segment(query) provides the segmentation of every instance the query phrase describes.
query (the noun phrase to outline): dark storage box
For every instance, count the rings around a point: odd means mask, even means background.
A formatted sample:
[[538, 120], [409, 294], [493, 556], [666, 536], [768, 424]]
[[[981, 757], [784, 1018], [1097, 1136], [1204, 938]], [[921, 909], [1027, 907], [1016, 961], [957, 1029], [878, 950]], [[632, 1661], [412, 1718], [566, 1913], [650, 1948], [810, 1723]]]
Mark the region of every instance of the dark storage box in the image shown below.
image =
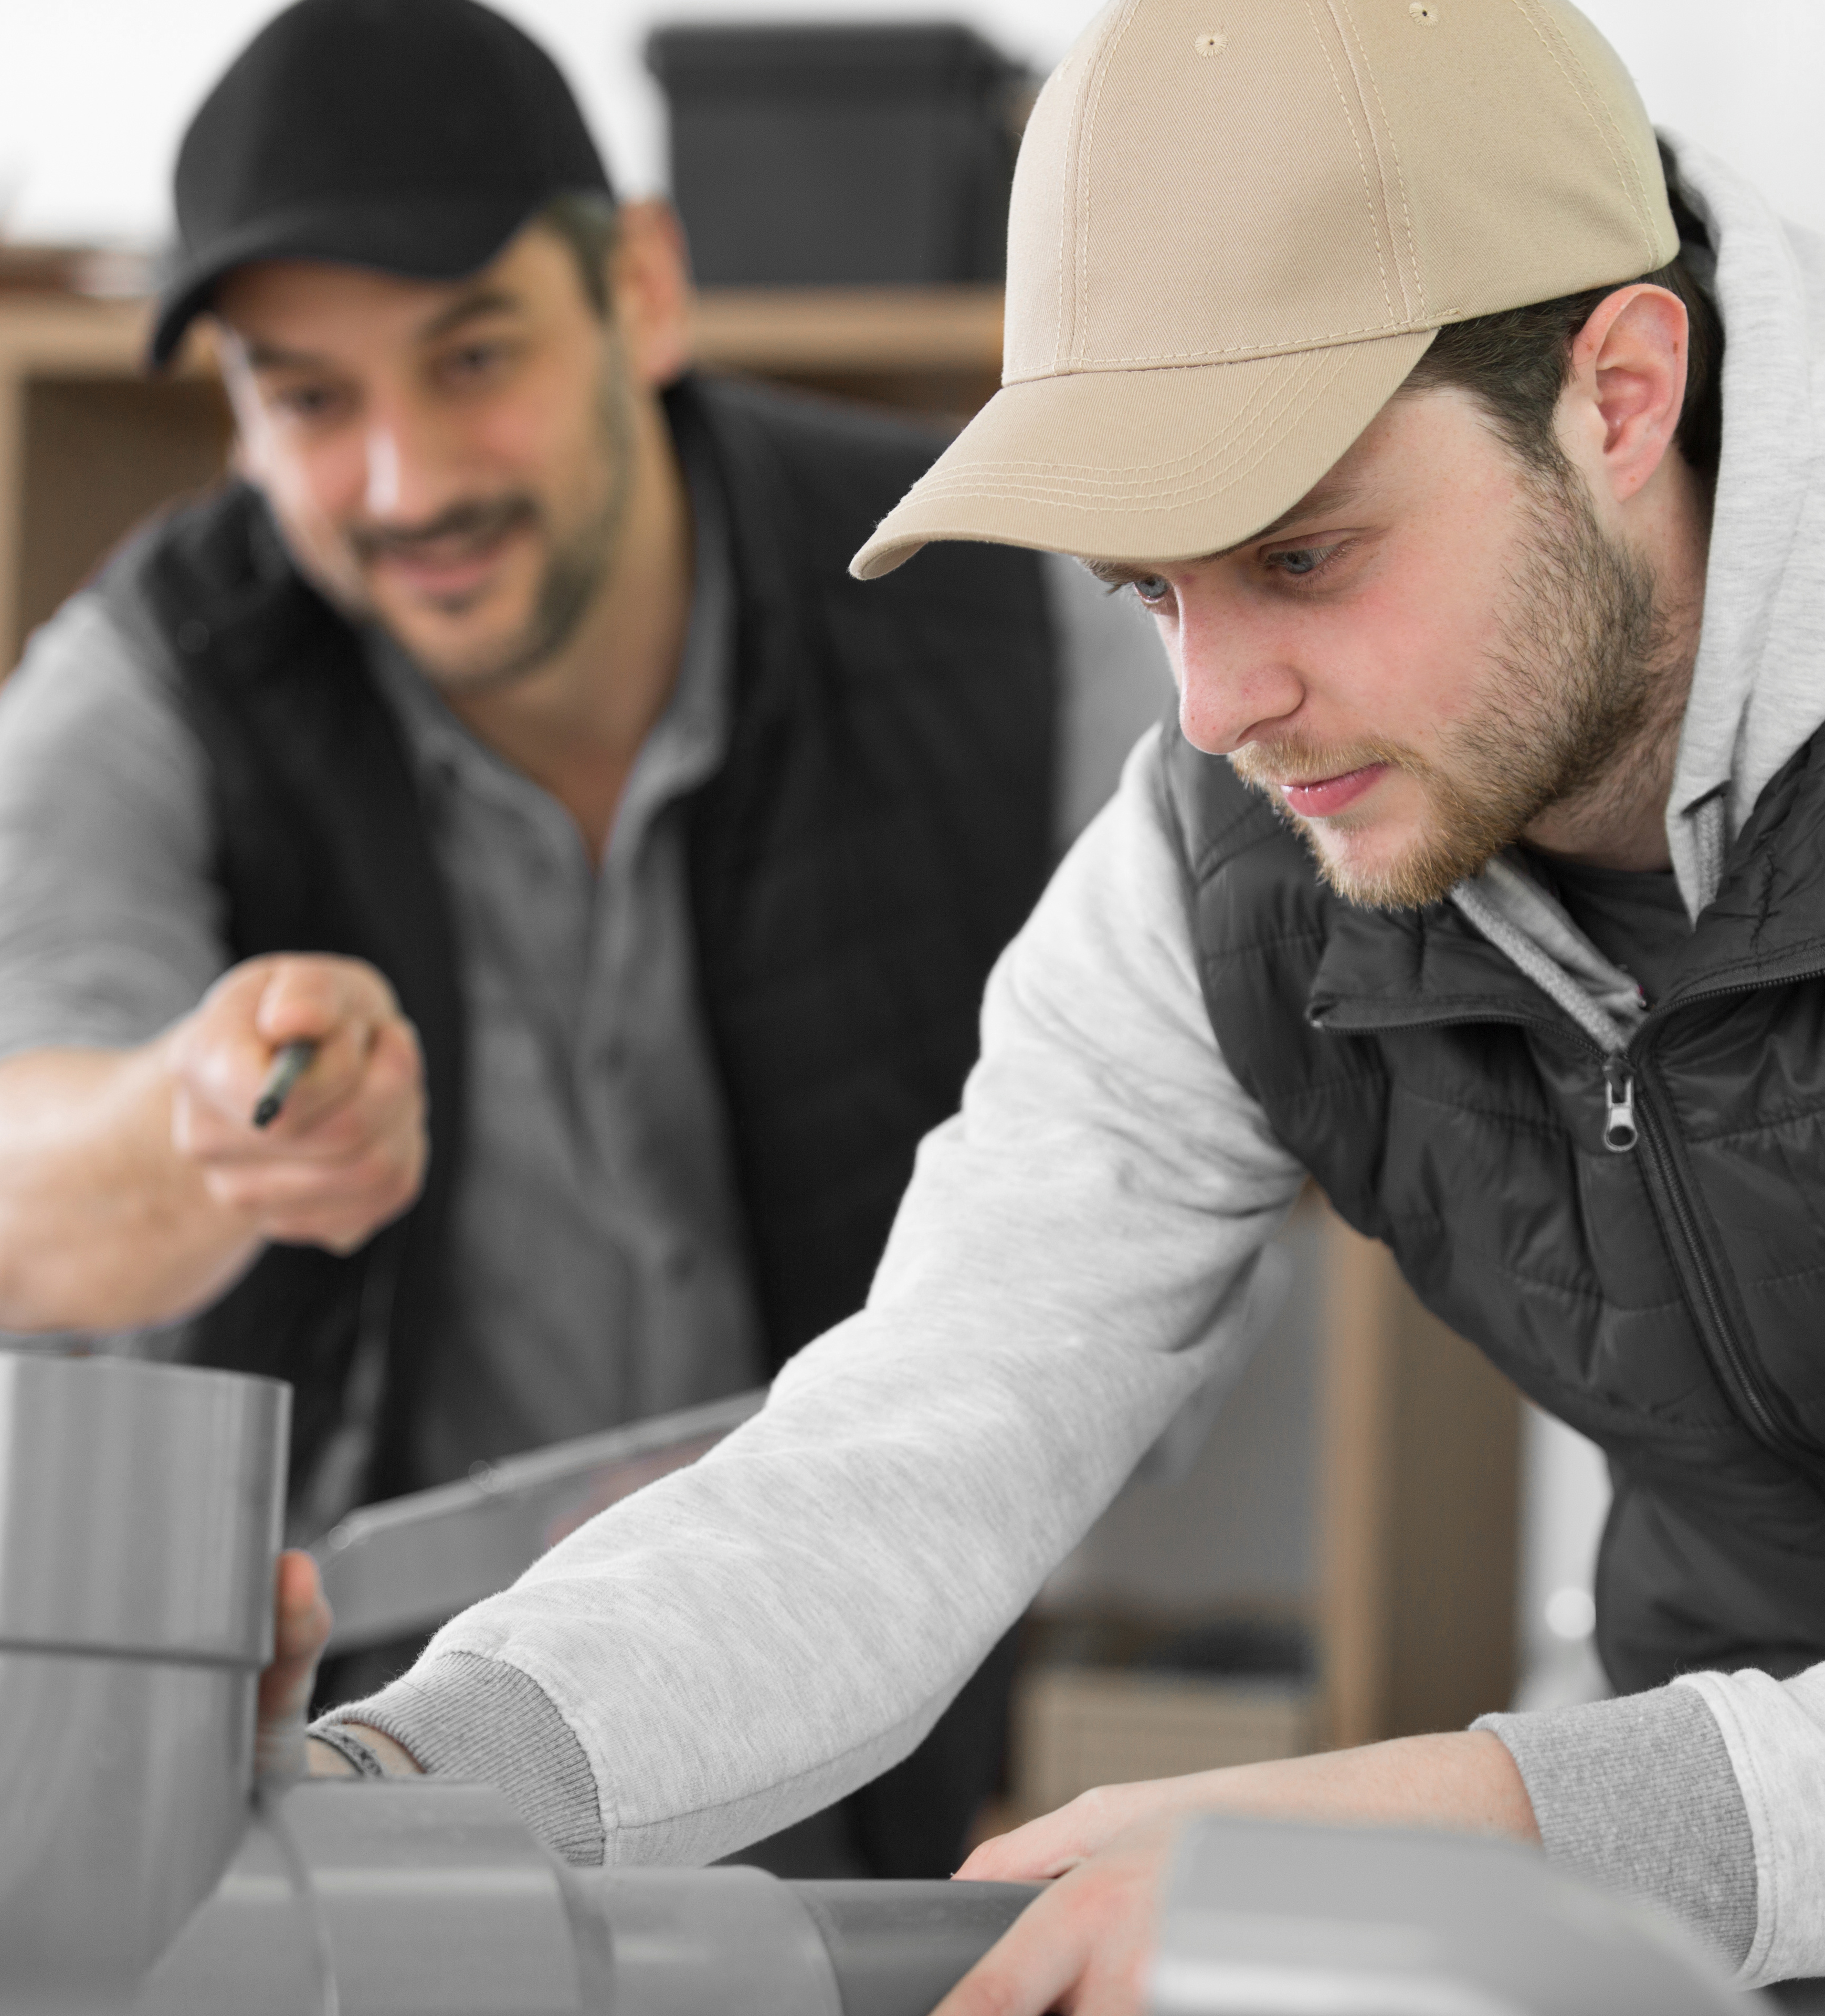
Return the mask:
[[646, 61], [670, 99], [672, 193], [689, 233], [697, 278], [707, 285], [904, 284], [998, 281], [1002, 276], [1017, 119], [1026, 99], [1027, 74], [974, 32], [958, 25], [676, 27], [653, 33]]

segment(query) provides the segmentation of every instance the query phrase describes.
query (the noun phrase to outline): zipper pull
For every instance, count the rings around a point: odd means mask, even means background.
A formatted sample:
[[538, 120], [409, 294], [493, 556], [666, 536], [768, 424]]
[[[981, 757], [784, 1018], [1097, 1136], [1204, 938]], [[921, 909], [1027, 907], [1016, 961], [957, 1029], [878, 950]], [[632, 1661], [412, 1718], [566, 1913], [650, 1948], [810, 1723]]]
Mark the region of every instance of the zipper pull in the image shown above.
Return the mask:
[[1635, 1082], [1632, 1070], [1618, 1059], [1605, 1064], [1604, 1071], [1607, 1107], [1604, 1138], [1605, 1147], [1613, 1153], [1625, 1154], [1634, 1150], [1639, 1136], [1635, 1107]]

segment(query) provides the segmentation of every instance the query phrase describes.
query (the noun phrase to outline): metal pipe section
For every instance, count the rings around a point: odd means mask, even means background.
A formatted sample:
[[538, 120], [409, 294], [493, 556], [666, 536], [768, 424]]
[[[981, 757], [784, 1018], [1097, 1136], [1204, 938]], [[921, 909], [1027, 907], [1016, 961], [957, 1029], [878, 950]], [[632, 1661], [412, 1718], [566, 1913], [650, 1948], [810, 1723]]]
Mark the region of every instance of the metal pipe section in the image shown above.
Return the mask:
[[[1019, 1885], [782, 1882], [757, 1869], [574, 1870], [545, 1849], [495, 1787], [432, 1779], [310, 1781], [255, 1791], [250, 1784], [257, 1675], [269, 1654], [272, 1568], [279, 1528], [289, 1395], [271, 1381], [142, 1365], [0, 1355], [0, 2016], [924, 2016], [1023, 1910], [1035, 1892]], [[1519, 1849], [1453, 1838], [1207, 1817], [1190, 1827], [1166, 1896], [1150, 1990], [1154, 2016], [1720, 2016], [1744, 2005], [1673, 1928], [1568, 1880]], [[551, 1512], [541, 1490], [574, 1491], [569, 1474], [533, 1480], [509, 1526]], [[589, 1488], [624, 1482], [625, 1448]]]
[[103, 2010], [124, 2003], [149, 1965], [219, 1878], [246, 1825], [257, 1674], [271, 1653], [272, 1569], [281, 1521], [290, 1391], [275, 1382], [114, 1361], [0, 1355], [0, 1963], [7, 2011]]
[[941, 1883], [786, 1883], [758, 1869], [585, 1870], [568, 1869], [540, 1847], [493, 1787], [430, 1781], [308, 1782], [266, 1797], [221, 1886], [157, 1965], [133, 2016], [923, 2016], [1004, 1931], [1035, 1893], [1028, 1886]]

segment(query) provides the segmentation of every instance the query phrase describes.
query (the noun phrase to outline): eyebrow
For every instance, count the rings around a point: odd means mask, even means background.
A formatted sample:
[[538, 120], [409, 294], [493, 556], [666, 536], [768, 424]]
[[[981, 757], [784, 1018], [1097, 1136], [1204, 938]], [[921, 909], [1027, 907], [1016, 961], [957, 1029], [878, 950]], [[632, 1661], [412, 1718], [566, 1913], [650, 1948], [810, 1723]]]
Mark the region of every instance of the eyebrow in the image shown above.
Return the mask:
[[[1324, 480], [1280, 516], [1236, 545], [1198, 556], [1200, 561], [1219, 560], [1272, 538], [1294, 524], [1350, 505], [1361, 495], [1363, 486], [1359, 481], [1341, 478], [1336, 481]], [[1146, 563], [1085, 559], [1082, 563], [1095, 578], [1110, 586], [1120, 586], [1146, 576], [1150, 570]]]
[[[416, 333], [416, 340], [422, 344], [437, 341], [475, 320], [493, 315], [520, 311], [525, 304], [509, 290], [496, 288], [481, 290], [465, 295], [434, 314]], [[293, 349], [257, 337], [239, 339], [247, 363], [254, 370], [295, 369], [304, 370], [333, 368], [334, 360], [310, 351]]]

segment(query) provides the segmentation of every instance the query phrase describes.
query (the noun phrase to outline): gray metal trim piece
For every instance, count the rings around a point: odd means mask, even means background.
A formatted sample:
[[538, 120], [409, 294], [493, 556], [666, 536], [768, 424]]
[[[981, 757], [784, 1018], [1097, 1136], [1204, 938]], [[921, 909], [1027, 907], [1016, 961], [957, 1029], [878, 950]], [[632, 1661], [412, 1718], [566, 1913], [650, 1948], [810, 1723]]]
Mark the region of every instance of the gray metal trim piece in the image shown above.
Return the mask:
[[761, 1408], [765, 1391], [756, 1389], [704, 1406], [552, 1446], [477, 1469], [470, 1479], [360, 1509], [341, 1522], [313, 1547], [335, 1619], [331, 1652], [351, 1651], [437, 1626], [459, 1611], [507, 1586], [545, 1551], [597, 1512], [699, 1456]]

